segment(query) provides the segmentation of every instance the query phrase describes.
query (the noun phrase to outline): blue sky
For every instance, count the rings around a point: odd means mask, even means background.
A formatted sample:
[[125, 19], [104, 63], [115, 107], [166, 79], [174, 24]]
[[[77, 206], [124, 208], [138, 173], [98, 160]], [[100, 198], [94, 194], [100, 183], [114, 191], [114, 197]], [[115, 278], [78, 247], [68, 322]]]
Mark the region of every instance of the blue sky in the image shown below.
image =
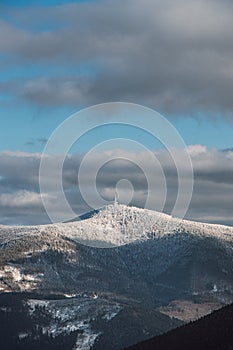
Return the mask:
[[[135, 79], [138, 67], [135, 61], [135, 71], [132, 62], [135, 49], [130, 51], [126, 46], [127, 55], [124, 63], [120, 63], [122, 51], [121, 42], [127, 34], [123, 32], [115, 33], [122, 14], [120, 8], [110, 1], [40, 1], [38, 6], [38, 1], [17, 1], [11, 0], [1, 2], [4, 6], [2, 12], [2, 20], [7, 36], [4, 40], [9, 40], [12, 35], [12, 45], [7, 45], [3, 43], [0, 58], [2, 69], [0, 80], [2, 86], [0, 95], [1, 107], [1, 129], [0, 150], [19, 150], [31, 152], [40, 152], [44, 144], [37, 139], [47, 139], [55, 128], [71, 114], [84, 107], [103, 102], [118, 101], [134, 102], [151, 107], [165, 115], [181, 134], [187, 144], [200, 144], [220, 149], [231, 148], [233, 127], [232, 118], [224, 116], [231, 114], [231, 107], [227, 104], [225, 95], [219, 102], [214, 98], [216, 91], [211, 92], [212, 86], [203, 81], [200, 73], [199, 81], [193, 81], [188, 69], [185, 80], [191, 79], [187, 86], [190, 90], [187, 96], [184, 78], [171, 69], [167, 73], [165, 64], [158, 62], [164, 70], [164, 78], [159, 73], [157, 82], [157, 67], [150, 63], [150, 71], [154, 74], [149, 85], [143, 90], [143, 86], [134, 94], [135, 87], [130, 85], [131, 76]], [[119, 16], [110, 28], [110, 38], [121, 41], [109, 49], [107, 44], [101, 41], [100, 48], [91, 53], [83, 41], [81, 47], [72, 47], [72, 43], [78, 36], [83, 34], [88, 46], [94, 40], [98, 40], [88, 27], [97, 26], [97, 34], [102, 35], [104, 40], [108, 39], [105, 27], [101, 28], [104, 16], [101, 12], [106, 11], [110, 25], [115, 6]], [[69, 98], [59, 91], [66, 88], [67, 84], [71, 85], [75, 95]], [[141, 66], [142, 73], [136, 80], [136, 84], [144, 84], [148, 72]], [[176, 73], [177, 85], [177, 92], [170, 91], [169, 80]], [[61, 48], [54, 46], [55, 53], [49, 51], [48, 45], [58, 39], [60, 35], [64, 35], [60, 39]], [[104, 75], [103, 88], [103, 93], [95, 95], [96, 86], [101, 83]], [[161, 79], [167, 79], [160, 98], [159, 86]], [[186, 48], [184, 40], [181, 33], [177, 38], [177, 42], [184, 45], [184, 56]], [[192, 83], [199, 85], [203, 96], [199, 96], [199, 92], [195, 89], [191, 90]], [[224, 90], [229, 82], [222, 81], [222, 85], [217, 86], [215, 90]], [[130, 1], [126, 9], [131, 23], [135, 25], [130, 15], [131, 7]], [[32, 21], [27, 17], [27, 13], [36, 16], [41, 14], [41, 20], [37, 18]], [[203, 70], [206, 64], [204, 54], [199, 69]], [[47, 95], [43, 97], [43, 86], [41, 82], [49, 89]], [[148, 147], [154, 147], [156, 143], [144, 139]], [[127, 31], [127, 16], [121, 20]], [[88, 84], [88, 88], [83, 90], [78, 85], [80, 81], [82, 85]], [[129, 33], [129, 43], [134, 41], [134, 35]], [[129, 91], [121, 91], [122, 84], [124, 89], [129, 83]], [[30, 83], [33, 83], [34, 92], [30, 93]], [[151, 86], [148, 98], [143, 96]], [[79, 57], [79, 50], [84, 52], [83, 57]], [[205, 78], [211, 83], [211, 74]], [[150, 60], [144, 52], [145, 61]], [[117, 70], [121, 69], [117, 61], [122, 65], [122, 72]], [[126, 70], [126, 77], [120, 75]], [[47, 43], [43, 44], [43, 34]], [[48, 98], [51, 92], [51, 104]], [[193, 36], [197, 35], [194, 27]], [[166, 101], [166, 94], [171, 96]], [[74, 19], [77, 12], [77, 23]], [[93, 6], [92, 12], [88, 6]], [[66, 43], [67, 37], [71, 43]], [[142, 75], [145, 70], [145, 79]], [[117, 130], [111, 132], [118, 134]], [[80, 150], [85, 151], [81, 145]], [[165, 84], [162, 80], [161, 87]], [[41, 94], [38, 98], [34, 95]], [[92, 132], [92, 138], [96, 136]], [[85, 12], [87, 17], [85, 22]], [[205, 93], [207, 97], [205, 102]]]
[[[188, 146], [198, 145], [191, 149], [196, 169], [197, 183], [196, 198], [190, 212], [190, 217], [213, 222], [231, 222], [229, 218], [230, 214], [219, 213], [224, 208], [226, 212], [232, 204], [231, 162], [232, 156], [230, 151], [233, 147], [233, 79], [232, 60], [233, 4], [227, 0], [220, 2], [216, 0], [165, 1], [136, 0], [62, 1], [6, 0], [0, 4], [0, 164], [0, 208], [5, 216], [0, 221], [10, 223], [11, 219], [15, 222], [24, 222], [25, 218], [19, 216], [19, 209], [13, 207], [17, 199], [30, 199], [30, 191], [38, 193], [38, 180], [32, 185], [26, 175], [32, 172], [33, 179], [38, 177], [38, 161], [36, 153], [40, 154], [53, 131], [72, 114], [86, 107], [107, 102], [130, 102], [151, 108], [165, 116], [176, 128]], [[161, 150], [161, 144], [150, 135], [137, 129], [111, 125], [95, 129], [74, 145], [72, 152], [84, 153], [92, 147], [105, 140], [118, 137], [133, 138], [152, 150]], [[198, 204], [203, 192], [207, 198], [214, 188], [217, 193], [225, 193], [219, 200], [219, 208], [214, 207], [215, 200], [211, 199], [200, 208]], [[17, 178], [12, 175], [12, 168], [17, 167]], [[33, 215], [36, 223], [39, 208]], [[6, 210], [5, 202], [14, 211]], [[210, 164], [210, 173], [205, 169]], [[230, 152], [224, 153], [225, 148]], [[24, 168], [19, 167], [22, 162]], [[22, 157], [21, 162], [17, 157]]]
[[[13, 107], [3, 108], [1, 114], [3, 119], [1, 131], [0, 144], [1, 151], [9, 150], [13, 151], [36, 152], [41, 152], [46, 144], [37, 140], [44, 139], [48, 139], [54, 130], [67, 118], [77, 110], [73, 107], [65, 107], [53, 110], [39, 110], [36, 108], [24, 106], [17, 108]], [[174, 118], [168, 117], [169, 121], [175, 126], [187, 145], [201, 144], [211, 148], [225, 149], [232, 148], [232, 143], [233, 128], [231, 124], [220, 119], [212, 121], [207, 118], [200, 118], [186, 117]], [[107, 138], [106, 131], [104, 128], [92, 132], [89, 137], [86, 137], [84, 142], [77, 143], [76, 149], [81, 152], [85, 152], [95, 143], [110, 137], [126, 137], [128, 132], [126, 127], [117, 127], [108, 128]], [[155, 149], [162, 146], [153, 138], [140, 131], [131, 129], [131, 136], [137, 140], [141, 138], [143, 144], [151, 149]]]

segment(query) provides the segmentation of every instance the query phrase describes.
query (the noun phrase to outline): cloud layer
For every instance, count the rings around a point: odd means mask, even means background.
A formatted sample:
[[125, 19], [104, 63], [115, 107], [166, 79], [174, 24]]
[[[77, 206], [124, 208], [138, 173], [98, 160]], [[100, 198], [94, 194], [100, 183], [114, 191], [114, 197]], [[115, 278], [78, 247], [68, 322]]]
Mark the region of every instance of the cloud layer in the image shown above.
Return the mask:
[[[192, 159], [194, 170], [194, 191], [190, 207], [187, 214], [187, 218], [201, 221], [233, 225], [232, 213], [233, 199], [233, 151], [220, 152], [214, 149], [209, 150], [202, 146], [190, 146], [188, 150]], [[39, 172], [40, 154], [31, 154], [15, 152], [1, 152], [0, 157], [0, 224], [36, 224], [45, 223], [49, 220], [44, 210], [39, 192]], [[121, 160], [114, 160], [114, 156], [119, 157], [119, 151], [113, 151], [111, 162], [104, 164], [105, 155], [104, 151], [98, 154], [98, 161], [103, 160], [103, 165], [95, 179], [98, 191], [107, 201], [113, 201], [117, 182], [122, 179], [126, 179], [132, 183], [131, 188], [126, 181], [119, 189], [120, 201], [127, 203], [131, 197], [133, 188], [133, 198], [131, 204], [144, 207], [148, 189], [147, 176], [137, 167], [136, 163], [146, 161], [146, 154], [121, 151], [122, 157], [130, 157], [131, 161]], [[68, 156], [65, 162], [63, 170], [63, 187], [67, 198], [74, 211], [78, 214], [89, 209], [83, 200], [78, 187], [77, 175], [82, 156], [74, 154]], [[170, 213], [174, 205], [177, 194], [177, 174], [174, 164], [169, 157], [167, 151], [161, 150], [154, 153], [161, 164], [166, 178], [168, 192], [164, 211]], [[51, 191], [41, 194], [55, 206], [55, 210], [59, 213], [59, 195], [54, 191], [51, 173], [48, 173], [48, 180]], [[90, 190], [90, 184], [93, 180], [91, 165], [86, 175], [85, 184], [83, 190], [87, 192]], [[160, 191], [160, 178], [158, 177], [157, 187], [152, 194], [156, 201]], [[96, 155], [92, 155], [92, 165], [97, 160]]]
[[[126, 0], [121, 2], [107, 1], [89, 2], [42, 8], [25, 8], [24, 11], [11, 10], [6, 7], [2, 11], [9, 20], [1, 20], [0, 25], [0, 53], [8, 59], [1, 61], [6, 70], [16, 61], [26, 69], [25, 62], [39, 67], [40, 74], [35, 74], [18, 82], [11, 80], [5, 81], [0, 89], [11, 94], [17, 99], [29, 101], [40, 106], [52, 106], [71, 105], [80, 106], [109, 101], [128, 101], [148, 105], [173, 114], [203, 112], [213, 115], [221, 114], [231, 119], [233, 104], [232, 94], [233, 86], [233, 19], [233, 2], [228, 0], [174, 0]], [[50, 68], [58, 67], [58, 73], [48, 73]]]

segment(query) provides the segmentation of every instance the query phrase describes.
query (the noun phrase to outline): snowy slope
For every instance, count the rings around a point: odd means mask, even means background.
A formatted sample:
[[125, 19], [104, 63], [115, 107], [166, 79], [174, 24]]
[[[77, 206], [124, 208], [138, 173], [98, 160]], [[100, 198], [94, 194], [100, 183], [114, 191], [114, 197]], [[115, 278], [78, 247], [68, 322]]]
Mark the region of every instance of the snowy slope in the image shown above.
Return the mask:
[[208, 224], [178, 219], [165, 214], [145, 209], [141, 209], [134, 207], [129, 207], [124, 205], [114, 204], [106, 207], [93, 214], [91, 218], [84, 220], [60, 224], [25, 227], [21, 226], [17, 227], [0, 226], [0, 242], [2, 246], [8, 245], [13, 241], [21, 240], [29, 236], [33, 240], [39, 238], [45, 240], [44, 248], [40, 246], [40, 249], [46, 249], [46, 236], [53, 237], [55, 241], [60, 239], [60, 237], [66, 237], [78, 242], [93, 246], [107, 247], [124, 245], [129, 243], [143, 241], [168, 235], [185, 232], [195, 236], [215, 237], [226, 242], [233, 242], [233, 228], [222, 225]]
[[[130, 297], [154, 303], [158, 303], [199, 293], [217, 296], [222, 300], [233, 300], [233, 228], [225, 226], [199, 223], [177, 219], [165, 214], [143, 209], [116, 204], [106, 207], [94, 213], [90, 218], [68, 223], [27, 227], [14, 227], [0, 226], [0, 291], [22, 291], [33, 290], [48, 291], [56, 293], [77, 293], [81, 292], [122, 293]], [[112, 249], [96, 249], [107, 247]]]

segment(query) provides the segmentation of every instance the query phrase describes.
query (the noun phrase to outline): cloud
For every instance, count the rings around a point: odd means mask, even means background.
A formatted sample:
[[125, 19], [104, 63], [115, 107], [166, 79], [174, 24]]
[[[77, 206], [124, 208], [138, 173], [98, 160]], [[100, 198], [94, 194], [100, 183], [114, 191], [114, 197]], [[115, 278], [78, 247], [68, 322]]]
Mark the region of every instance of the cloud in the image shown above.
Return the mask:
[[36, 206], [37, 208], [40, 203], [41, 205], [41, 195], [37, 193], [24, 190], [22, 190], [12, 193], [8, 193], [0, 194], [0, 206], [6, 207], [23, 208], [33, 207]]
[[77, 106], [89, 100], [84, 96], [88, 96], [88, 86], [90, 85], [89, 78], [80, 77], [72, 78], [49, 78], [43, 77], [26, 81], [24, 85], [19, 88], [17, 86], [15, 90], [18, 98], [22, 98], [27, 100], [38, 105], [46, 106], [47, 107], [67, 105], [75, 105]]
[[[221, 152], [215, 149], [210, 150], [200, 145], [195, 145], [188, 148], [192, 160], [194, 171], [194, 188], [192, 200], [187, 214], [187, 218], [195, 220], [233, 225], [232, 213], [233, 199], [233, 150]], [[21, 152], [1, 152], [0, 157], [0, 224], [36, 224], [49, 222], [49, 218], [44, 210], [39, 192], [39, 166], [41, 155]], [[113, 201], [117, 182], [122, 179], [130, 181], [133, 187], [134, 195], [131, 204], [143, 207], [147, 197], [148, 185], [147, 181], [148, 173], [144, 174], [137, 164], [148, 164], [146, 153], [138, 153], [122, 150], [112, 151], [112, 161], [105, 164], [104, 160], [107, 151], [102, 151], [97, 155], [93, 153], [89, 168], [85, 178], [83, 190], [90, 193], [90, 183], [96, 180], [97, 188], [100, 194], [108, 201]], [[78, 170], [83, 156], [76, 154], [70, 154], [66, 159], [63, 170], [63, 186], [67, 199], [74, 211], [78, 214], [89, 209], [79, 191], [77, 179]], [[162, 166], [166, 179], [168, 191], [164, 211], [168, 213], [172, 211], [177, 195], [177, 173], [174, 163], [165, 150], [159, 150], [154, 153]], [[51, 156], [51, 171], [46, 175], [50, 190], [42, 195], [55, 206], [57, 213], [61, 212], [60, 201], [60, 194], [54, 191], [55, 163], [56, 159]], [[132, 188], [124, 185], [120, 190], [121, 200], [127, 201], [132, 193]], [[156, 190], [151, 194], [156, 198], [161, 192], [159, 175], [156, 181]], [[96, 162], [102, 164], [97, 176], [93, 180], [93, 168]], [[153, 169], [147, 168], [147, 171], [156, 176]], [[177, 151], [177, 155], [182, 160], [182, 151]], [[126, 155], [131, 161], [125, 161]], [[122, 159], [115, 159], [122, 154]]]
[[[219, 1], [215, 0], [162, 0], [126, 0], [121, 4], [111, 1], [89, 2], [42, 8], [25, 8], [24, 12], [7, 10], [12, 22], [0, 21], [0, 52], [11, 56], [13, 61], [17, 60], [22, 65], [29, 62], [47, 67], [54, 66], [60, 67], [61, 76], [51, 76], [42, 73], [41, 77], [35, 76], [28, 79], [24, 78], [20, 85], [11, 81], [3, 87], [14, 93], [17, 98], [24, 99], [40, 106], [75, 105], [86, 105], [110, 101], [129, 101], [147, 105], [171, 113], [194, 113], [202, 111], [211, 115], [221, 114], [228, 118], [232, 117], [233, 102], [232, 98], [233, 80], [233, 48], [232, 41], [233, 23], [232, 19], [233, 3], [228, 0]], [[93, 74], [82, 76], [78, 74], [67, 74], [68, 68], [73, 67], [74, 72], [84, 64], [88, 65]]]

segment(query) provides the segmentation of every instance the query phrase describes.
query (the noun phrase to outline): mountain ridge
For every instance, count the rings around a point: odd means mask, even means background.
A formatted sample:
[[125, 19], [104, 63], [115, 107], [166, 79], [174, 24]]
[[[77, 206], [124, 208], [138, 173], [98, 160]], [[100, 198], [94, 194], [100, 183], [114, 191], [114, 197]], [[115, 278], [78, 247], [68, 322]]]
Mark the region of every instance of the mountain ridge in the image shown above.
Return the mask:
[[[7, 231], [13, 235], [15, 234], [21, 237], [28, 234], [32, 235], [37, 233], [41, 233], [45, 232], [57, 235], [65, 236], [70, 239], [83, 244], [100, 247], [102, 241], [102, 247], [107, 247], [119, 246], [132, 243], [135, 241], [141, 241], [153, 238], [153, 233], [155, 237], [176, 232], [187, 232], [191, 234], [211, 236], [231, 241], [233, 236], [233, 227], [229, 226], [214, 224], [203, 223], [171, 217], [170, 215], [146, 209], [144, 209], [117, 204], [113, 204], [99, 210], [92, 211], [83, 218], [75, 221], [57, 224], [51, 224], [35, 226], [0, 226], [0, 243], [3, 239], [3, 233]], [[95, 243], [95, 241], [99, 242], [99, 245]]]

